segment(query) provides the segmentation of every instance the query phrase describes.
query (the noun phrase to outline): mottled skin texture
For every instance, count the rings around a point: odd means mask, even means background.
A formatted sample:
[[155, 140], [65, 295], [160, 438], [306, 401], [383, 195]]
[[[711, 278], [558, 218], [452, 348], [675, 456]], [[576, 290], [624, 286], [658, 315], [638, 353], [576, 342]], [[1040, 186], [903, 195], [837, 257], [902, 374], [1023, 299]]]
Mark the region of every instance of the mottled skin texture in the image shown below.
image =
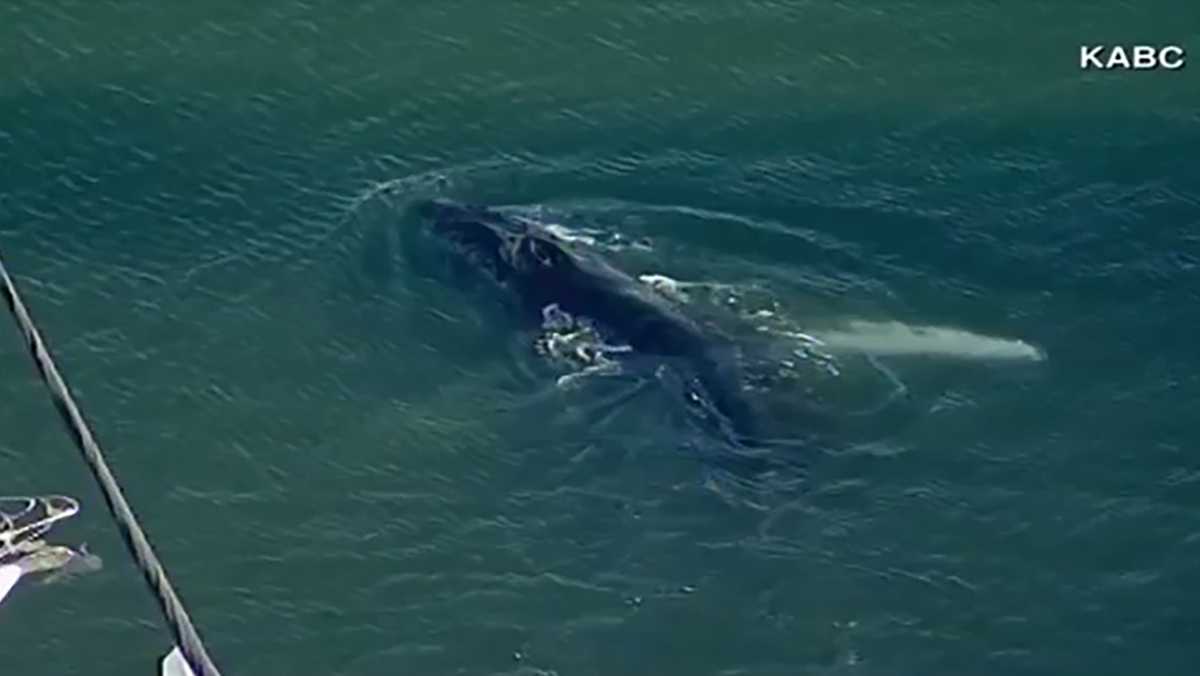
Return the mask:
[[433, 232], [449, 242], [517, 295], [530, 321], [540, 321], [542, 309], [553, 303], [572, 315], [588, 317], [639, 353], [680, 359], [694, 375], [694, 382], [722, 419], [725, 430], [737, 444], [749, 443], [756, 438], [757, 427], [754, 412], [743, 396], [736, 347], [725, 338], [700, 326], [658, 293], [590, 252], [579, 250], [535, 223], [517, 220], [490, 208], [440, 200], [419, 203], [416, 211], [431, 224]]

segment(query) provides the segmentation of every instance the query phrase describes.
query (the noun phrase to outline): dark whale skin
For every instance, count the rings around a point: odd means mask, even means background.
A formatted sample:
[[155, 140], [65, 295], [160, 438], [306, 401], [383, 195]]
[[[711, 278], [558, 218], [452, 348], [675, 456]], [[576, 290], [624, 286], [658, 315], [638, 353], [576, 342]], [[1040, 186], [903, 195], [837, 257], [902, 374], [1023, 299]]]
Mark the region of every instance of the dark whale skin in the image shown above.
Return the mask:
[[540, 321], [543, 308], [554, 303], [571, 315], [589, 317], [639, 353], [675, 358], [688, 365], [704, 395], [724, 422], [723, 429], [738, 446], [755, 445], [758, 429], [755, 412], [743, 396], [737, 346], [723, 336], [696, 323], [665, 298], [589, 251], [580, 251], [536, 223], [515, 219], [488, 207], [438, 199], [423, 201], [415, 206], [416, 213], [430, 224], [433, 233], [450, 243], [515, 293], [530, 321]]

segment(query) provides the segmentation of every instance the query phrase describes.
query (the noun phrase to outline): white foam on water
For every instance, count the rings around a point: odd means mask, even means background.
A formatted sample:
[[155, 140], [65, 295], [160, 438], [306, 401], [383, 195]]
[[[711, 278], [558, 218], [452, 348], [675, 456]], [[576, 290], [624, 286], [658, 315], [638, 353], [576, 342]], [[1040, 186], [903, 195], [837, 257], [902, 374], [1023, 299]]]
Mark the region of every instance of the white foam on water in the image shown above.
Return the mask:
[[518, 217], [540, 228], [561, 241], [586, 247], [616, 252], [630, 249], [653, 250], [648, 239], [631, 239], [619, 232], [592, 228], [574, 227], [546, 220], [538, 213], [518, 213]]
[[1044, 351], [1022, 340], [983, 335], [952, 327], [909, 325], [898, 322], [877, 322], [854, 320], [847, 323], [844, 329], [811, 332], [827, 350], [852, 350], [879, 356], [934, 356], [974, 360], [1041, 361], [1047, 359]]
[[[737, 305], [740, 301], [739, 297], [742, 291], [737, 285], [706, 281], [684, 281], [659, 273], [646, 273], [636, 276], [640, 282], [652, 288], [663, 295], [681, 302], [691, 302], [691, 296], [688, 292], [689, 289], [704, 290], [710, 292], [726, 292], [722, 302], [731, 305]], [[768, 314], [773, 317], [773, 312], [766, 310], [759, 310]]]
[[579, 243], [588, 246], [597, 246], [598, 242], [597, 238], [587, 231], [579, 231], [571, 229], [563, 225], [555, 223], [543, 223], [542, 227], [556, 237], [564, 241]]
[[689, 299], [688, 295], [683, 291], [684, 283], [665, 275], [657, 274], [643, 274], [638, 276], [638, 280], [666, 296], [681, 302], [687, 302]]

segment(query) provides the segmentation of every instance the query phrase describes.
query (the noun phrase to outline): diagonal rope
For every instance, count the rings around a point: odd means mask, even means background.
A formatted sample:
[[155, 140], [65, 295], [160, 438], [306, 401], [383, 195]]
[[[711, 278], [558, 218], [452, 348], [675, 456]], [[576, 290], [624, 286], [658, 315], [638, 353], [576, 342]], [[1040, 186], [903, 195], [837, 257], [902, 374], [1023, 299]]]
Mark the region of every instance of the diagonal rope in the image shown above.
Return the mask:
[[98, 483], [125, 542], [156, 598], [184, 658], [196, 676], [220, 676], [220, 672], [213, 663], [145, 534], [139, 525], [103, 455], [36, 327], [0, 257], [0, 284], [12, 316], [23, 333], [38, 372], [49, 390], [55, 406]]

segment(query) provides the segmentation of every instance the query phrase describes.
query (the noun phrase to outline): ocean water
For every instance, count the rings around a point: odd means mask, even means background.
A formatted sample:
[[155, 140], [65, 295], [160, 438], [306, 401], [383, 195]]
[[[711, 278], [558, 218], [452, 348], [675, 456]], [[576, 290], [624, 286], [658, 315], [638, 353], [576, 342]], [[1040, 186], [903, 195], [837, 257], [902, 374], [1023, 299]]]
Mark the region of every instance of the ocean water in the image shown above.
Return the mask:
[[[223, 673], [265, 675], [500, 674], [1187, 675], [1200, 663], [1200, 432], [1200, 350], [1200, 88], [1195, 64], [1176, 72], [1079, 72], [1080, 43], [1179, 43], [1200, 57], [1195, 3], [828, 2], [657, 0], [176, 3], [8, 0], [0, 8], [0, 246], [143, 522]], [[840, 424], [829, 442], [796, 449], [805, 478], [756, 509], [715, 490], [706, 462], [691, 451], [669, 398], [600, 379], [563, 389], [501, 305], [451, 276], [425, 275], [403, 252], [405, 203], [436, 194], [519, 207], [572, 228], [651, 241], [650, 248], [605, 252], [633, 272], [715, 284], [778, 310], [792, 333], [842, 337], [837, 373], [810, 368], [795, 376]], [[54, 536], [102, 555], [104, 571], [52, 584], [21, 586], [0, 610], [0, 674], [150, 674], [170, 638], [12, 329], [0, 329], [0, 494], [66, 493], [82, 500], [83, 512]], [[906, 388], [904, 415], [886, 425], [853, 411], [885, 393], [886, 372]], [[794, 387], [774, 407], [785, 423], [798, 398]]]

